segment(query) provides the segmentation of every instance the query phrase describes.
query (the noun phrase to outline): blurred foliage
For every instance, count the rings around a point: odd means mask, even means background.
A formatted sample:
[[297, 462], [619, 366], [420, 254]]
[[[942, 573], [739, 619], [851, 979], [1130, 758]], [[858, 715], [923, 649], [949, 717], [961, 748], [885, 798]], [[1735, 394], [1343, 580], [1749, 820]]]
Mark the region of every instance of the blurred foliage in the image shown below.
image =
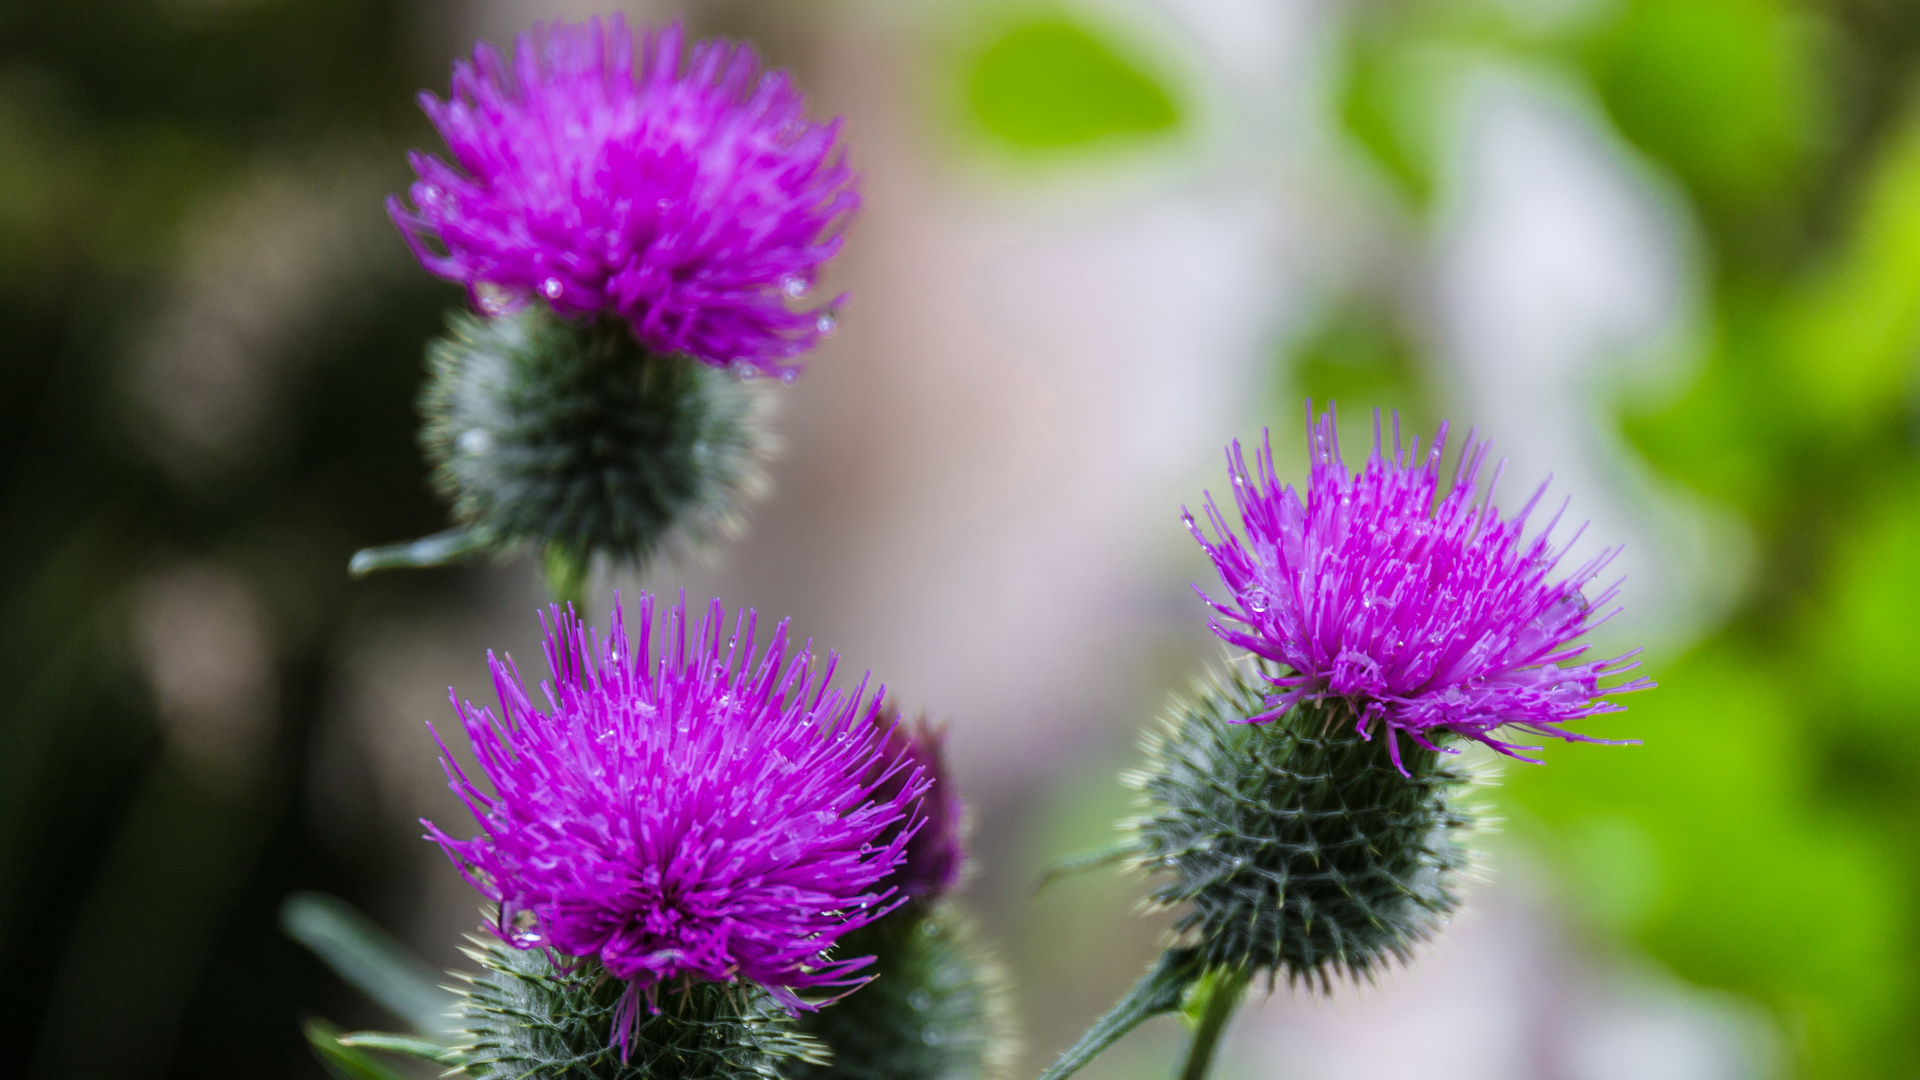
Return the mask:
[[[1322, 314], [1288, 350], [1290, 362], [1285, 378], [1278, 379], [1270, 415], [1285, 417], [1302, 409], [1302, 398], [1316, 408], [1335, 405], [1341, 445], [1355, 459], [1372, 443], [1375, 419], [1372, 410], [1381, 411], [1383, 442], [1392, 442], [1394, 417], [1403, 436], [1427, 438], [1441, 419], [1432, 407], [1436, 396], [1426, 369], [1420, 361], [1420, 338], [1405, 322], [1404, 314], [1386, 299], [1352, 295]], [[1303, 464], [1307, 456], [1302, 440], [1281, 439], [1276, 449], [1284, 460], [1297, 456]]]
[[[137, 369], [167, 308], [194, 289], [191, 238], [269, 173], [308, 175], [371, 143], [401, 172], [402, 137], [418, 137], [411, 93], [433, 73], [410, 70], [412, 13], [395, 0], [222, 3], [80, 0], [6, 5], [0, 12], [0, 464], [0, 811], [0, 918], [17, 930], [0, 943], [0, 1035], [18, 1077], [322, 1076], [295, 1024], [329, 992], [330, 979], [275, 924], [280, 898], [302, 884], [364, 897], [398, 862], [376, 844], [345, 855], [313, 833], [307, 819], [308, 755], [344, 626], [404, 588], [439, 596], [453, 580], [353, 590], [342, 571], [355, 544], [432, 527], [443, 518], [423, 487], [411, 406], [423, 341], [456, 293], [426, 281], [294, 298], [322, 307], [284, 357], [259, 358], [277, 384], [271, 400], [276, 451], [246, 455], [232, 474], [208, 483], [164, 468], [141, 433]], [[197, 760], [169, 730], [142, 664], [134, 609], [144, 583], [179, 566], [214, 567], [263, 611], [269, 684], [258, 760], [222, 764]], [[369, 281], [405, 255], [391, 243], [345, 273]], [[270, 221], [240, 239], [270, 256], [277, 241]], [[380, 208], [371, 198], [361, 221], [378, 230]], [[159, 627], [190, 638], [196, 626]]]
[[[1490, 0], [1412, 0], [1364, 4], [1349, 28], [1339, 107], [1345, 127], [1415, 214], [1436, 212], [1463, 76], [1489, 61], [1546, 71], [1587, 90], [1629, 145], [1680, 184], [1703, 236], [1708, 327], [1697, 380], [1672, 400], [1618, 402], [1626, 436], [1657, 468], [1699, 496], [1739, 512], [1756, 531], [1760, 559], [1742, 604], [1681, 659], [1661, 658], [1658, 690], [1635, 696], [1626, 715], [1593, 725], [1597, 734], [1645, 739], [1640, 749], [1554, 751], [1549, 769], [1511, 768], [1505, 796], [1520, 832], [1541, 842], [1565, 871], [1569, 894], [1599, 928], [1634, 940], [1686, 979], [1747, 995], [1773, 1009], [1795, 1071], [1811, 1078], [1897, 1075], [1920, 1053], [1920, 730], [1920, 461], [1916, 461], [1916, 363], [1920, 344], [1920, 6], [1872, 0], [1639, 0], [1574, 6], [1577, 17], [1544, 22]], [[1329, 357], [1342, 355], [1340, 333], [1310, 340], [1295, 369], [1298, 383], [1328, 388]], [[1360, 402], [1404, 400], [1404, 384], [1357, 388]]]
[[1005, 28], [978, 53], [966, 75], [967, 103], [974, 121], [990, 134], [1014, 148], [1029, 150], [1070, 147], [1110, 138], [1147, 135], [1175, 128], [1180, 118], [1171, 97], [1153, 77], [1092, 28], [1066, 16], [1048, 16]]

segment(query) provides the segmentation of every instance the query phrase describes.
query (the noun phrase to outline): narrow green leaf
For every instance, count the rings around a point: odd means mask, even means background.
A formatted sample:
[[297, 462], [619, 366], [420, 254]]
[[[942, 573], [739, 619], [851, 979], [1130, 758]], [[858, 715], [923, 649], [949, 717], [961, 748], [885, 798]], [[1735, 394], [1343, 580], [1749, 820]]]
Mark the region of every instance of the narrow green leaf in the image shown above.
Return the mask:
[[307, 1022], [304, 1026], [306, 1037], [324, 1066], [331, 1075], [342, 1080], [413, 1080], [393, 1070], [370, 1056], [342, 1043], [337, 1028], [330, 1023], [315, 1019]]
[[344, 1046], [379, 1050], [407, 1055], [445, 1065], [458, 1065], [464, 1063], [465, 1056], [453, 1048], [435, 1041], [380, 1032], [364, 1031], [339, 1035], [337, 1041]]
[[1098, 848], [1061, 857], [1053, 861], [1047, 866], [1034, 886], [1034, 894], [1039, 894], [1058, 879], [1077, 873], [1113, 864], [1137, 852], [1139, 847], [1137, 840], [1129, 837]]
[[325, 961], [339, 976], [423, 1033], [454, 1031], [451, 1011], [453, 996], [438, 985], [438, 974], [385, 931], [340, 898], [312, 892], [298, 892], [289, 896], [282, 906], [281, 921], [286, 932]]
[[434, 567], [460, 561], [484, 549], [486, 545], [475, 530], [461, 526], [409, 542], [359, 550], [350, 560], [349, 574], [357, 578], [386, 569]]
[[1194, 949], [1175, 949], [1164, 952], [1155, 967], [1085, 1033], [1039, 1080], [1064, 1080], [1141, 1023], [1152, 1017], [1179, 1009], [1189, 986], [1204, 974], [1205, 963]]

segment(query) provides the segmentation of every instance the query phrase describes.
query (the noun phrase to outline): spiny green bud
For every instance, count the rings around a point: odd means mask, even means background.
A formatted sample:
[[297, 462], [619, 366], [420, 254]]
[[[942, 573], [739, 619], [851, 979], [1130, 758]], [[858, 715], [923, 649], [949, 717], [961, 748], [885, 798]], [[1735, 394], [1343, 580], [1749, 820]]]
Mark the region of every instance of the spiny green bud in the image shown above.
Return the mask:
[[613, 1030], [627, 984], [608, 976], [596, 963], [585, 959], [571, 969], [553, 966], [545, 949], [512, 949], [495, 942], [467, 953], [483, 967], [481, 972], [468, 976], [456, 1009], [465, 1025], [464, 1040], [455, 1047], [463, 1075], [490, 1080], [636, 1080], [669, 1077], [679, 1080], [778, 1080], [789, 1068], [824, 1061], [824, 1048], [797, 1028], [790, 1012], [758, 987], [745, 983], [694, 982], [659, 991], [657, 1013], [641, 1007], [622, 1047]]
[[1458, 903], [1453, 879], [1470, 862], [1459, 838], [1472, 822], [1454, 798], [1470, 777], [1447, 755], [1414, 746], [1402, 750], [1407, 776], [1390, 760], [1384, 738], [1364, 739], [1344, 701], [1303, 702], [1275, 721], [1253, 724], [1243, 718], [1262, 713], [1270, 680], [1237, 665], [1199, 682], [1192, 700], [1176, 700], [1161, 731], [1147, 735], [1148, 766], [1127, 778], [1144, 795], [1145, 812], [1129, 824], [1136, 837], [1134, 863], [1170, 875], [1151, 895], [1158, 906], [1182, 909], [1174, 925], [1178, 940], [1211, 966], [1267, 971], [1328, 989], [1339, 975], [1366, 980], [1391, 960], [1405, 961], [1414, 945], [1432, 934]]
[[837, 953], [850, 956], [874, 955], [873, 980], [839, 1001], [798, 1018], [800, 1028], [826, 1045], [832, 1054], [825, 1064], [793, 1064], [784, 1069], [790, 1080], [997, 1080], [1008, 1072], [1015, 1047], [1000, 969], [978, 944], [969, 925], [957, 910], [945, 902], [930, 908], [916, 901], [883, 919], [842, 938]]
[[1128, 837], [1110, 849], [1064, 861], [1055, 872], [1121, 860], [1168, 877], [1151, 894], [1156, 906], [1178, 909], [1173, 942], [1152, 969], [1040, 1078], [1063, 1080], [1145, 1019], [1178, 1010], [1204, 1017], [1189, 1065], [1203, 1071], [1221, 1026], [1255, 972], [1329, 990], [1337, 978], [1367, 979], [1431, 935], [1458, 904], [1453, 881], [1471, 862], [1460, 838], [1474, 820], [1454, 799], [1471, 778], [1446, 755], [1417, 747], [1402, 750], [1398, 769], [1383, 738], [1363, 739], [1345, 701], [1304, 701], [1270, 722], [1246, 723], [1264, 712], [1274, 672], [1235, 664], [1200, 681], [1191, 700], [1176, 699], [1161, 729], [1146, 736], [1147, 766], [1126, 778], [1142, 795], [1143, 813], [1125, 824]]
[[766, 487], [761, 467], [773, 442], [765, 422], [772, 395], [727, 371], [685, 356], [656, 354], [639, 345], [626, 323], [612, 318], [564, 319], [535, 302], [493, 318], [454, 313], [448, 334], [429, 346], [429, 381], [421, 400], [423, 445], [434, 467], [433, 484], [449, 501], [460, 527], [413, 543], [359, 552], [352, 564], [356, 575], [387, 567], [436, 565], [483, 552], [534, 551], [557, 593], [576, 594], [595, 556], [639, 566], [674, 541], [699, 544], [735, 530], [741, 503]]

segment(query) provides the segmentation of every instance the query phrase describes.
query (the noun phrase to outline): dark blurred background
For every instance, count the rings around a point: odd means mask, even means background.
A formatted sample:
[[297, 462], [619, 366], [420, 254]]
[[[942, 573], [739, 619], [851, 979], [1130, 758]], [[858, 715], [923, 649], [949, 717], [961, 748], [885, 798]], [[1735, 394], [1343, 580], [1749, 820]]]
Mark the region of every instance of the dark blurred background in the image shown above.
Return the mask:
[[[972, 906], [1017, 975], [1030, 1076], [1133, 979], [1154, 949], [1137, 884], [1095, 875], [1031, 897], [1046, 858], [1105, 840], [1135, 733], [1215, 650], [1185, 583], [1206, 578], [1175, 513], [1220, 479], [1218, 447], [1270, 424], [1284, 464], [1298, 468], [1302, 399], [1337, 400], [1354, 458], [1379, 407], [1423, 431], [1442, 417], [1481, 425], [1510, 457], [1509, 506], [1552, 471], [1586, 549], [1625, 541], [1626, 605], [1602, 647], [1641, 645], [1659, 688], [1590, 730], [1645, 746], [1551, 748], [1546, 767], [1508, 766], [1485, 796], [1501, 820], [1470, 915], [1410, 971], [1323, 1003], [1283, 990], [1241, 1019], [1222, 1077], [1920, 1077], [1920, 396], [1920, 6], [1897, 0], [1096, 0], [1075, 3], [713, 0], [623, 8], [753, 40], [807, 85], [821, 114], [845, 113], [869, 200], [834, 281], [857, 299], [785, 406], [786, 455], [747, 538], [700, 559], [597, 581], [595, 607], [645, 584], [757, 605], [886, 679], [907, 707], [945, 716], [977, 831]], [[404, 150], [438, 145], [412, 100], [481, 35], [502, 43], [536, 19], [600, 9], [527, 0], [8, 0], [0, 14], [0, 937], [0, 1037], [11, 1074], [36, 1077], [320, 1077], [298, 1024], [395, 1025], [280, 932], [278, 906], [296, 888], [340, 894], [446, 967], [478, 904], [418, 833], [420, 814], [457, 822], [421, 723], [448, 717], [446, 686], [480, 699], [487, 647], [531, 659], [537, 587], [524, 564], [347, 580], [351, 551], [442, 527], [413, 438], [423, 344], [462, 296], [414, 267], [380, 207], [408, 178]], [[1130, 1080], [1163, 1071], [1179, 1032], [1166, 1021], [1102, 1061], [1089, 1080]]]

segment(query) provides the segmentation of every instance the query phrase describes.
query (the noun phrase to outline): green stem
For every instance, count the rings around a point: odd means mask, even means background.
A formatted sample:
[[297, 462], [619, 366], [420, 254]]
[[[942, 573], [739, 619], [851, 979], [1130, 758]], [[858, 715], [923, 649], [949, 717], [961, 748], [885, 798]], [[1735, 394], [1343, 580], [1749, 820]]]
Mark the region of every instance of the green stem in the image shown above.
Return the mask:
[[1064, 1080], [1139, 1024], [1154, 1016], [1178, 1010], [1187, 988], [1202, 976], [1204, 963], [1193, 950], [1179, 949], [1165, 952], [1154, 969], [1145, 976], [1106, 1014], [1099, 1019], [1039, 1080]]
[[540, 562], [543, 578], [554, 601], [563, 607], [572, 606], [580, 619], [587, 620], [585, 600], [591, 560], [557, 544], [548, 547], [541, 553]]
[[1213, 1056], [1225, 1027], [1234, 1013], [1249, 982], [1249, 972], [1243, 968], [1219, 968], [1210, 972], [1196, 990], [1204, 999], [1191, 1043], [1176, 1080], [1205, 1080], [1210, 1070]]

